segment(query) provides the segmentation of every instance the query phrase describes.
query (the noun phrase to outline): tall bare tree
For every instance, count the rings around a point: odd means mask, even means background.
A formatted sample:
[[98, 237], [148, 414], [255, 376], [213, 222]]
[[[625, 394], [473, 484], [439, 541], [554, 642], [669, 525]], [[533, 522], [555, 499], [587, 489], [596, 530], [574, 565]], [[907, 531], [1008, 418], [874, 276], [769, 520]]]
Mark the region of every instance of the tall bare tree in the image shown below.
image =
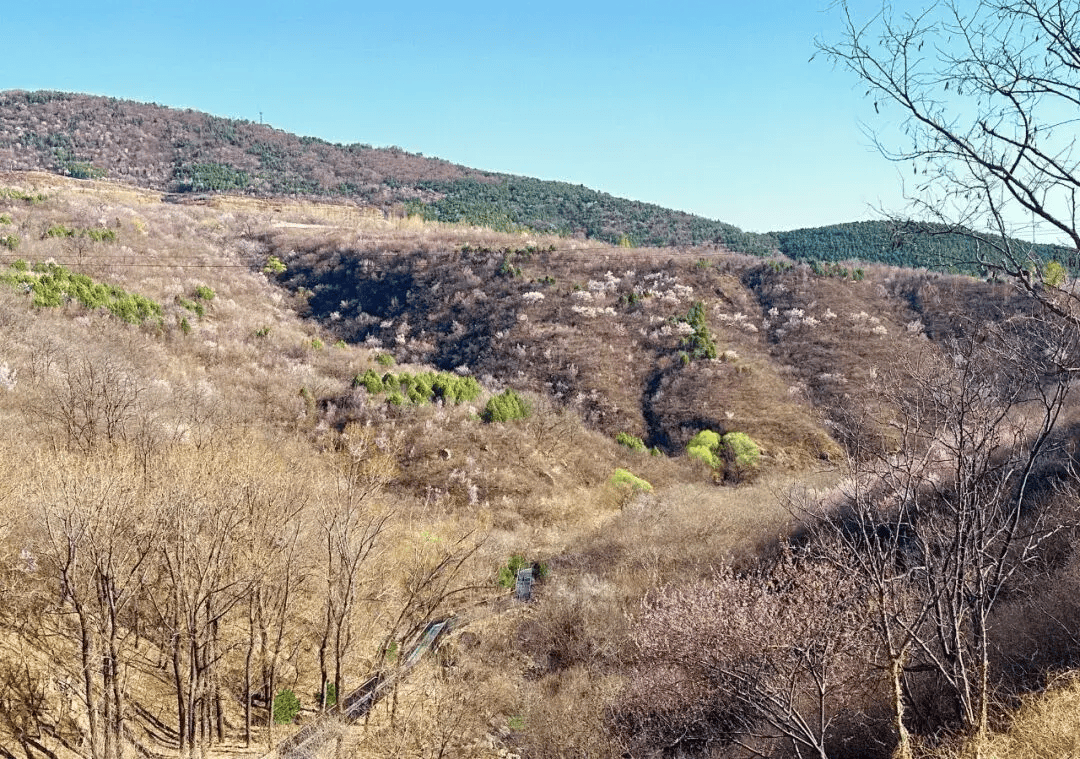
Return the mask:
[[[877, 143], [887, 158], [912, 165], [916, 179], [911, 198], [920, 214], [977, 237], [984, 244], [983, 264], [1005, 271], [1032, 294], [1039, 295], [1039, 281], [1028, 276], [1029, 266], [1044, 263], [1030, 260], [1028, 249], [1009, 237], [1023, 224], [1037, 224], [1080, 251], [1078, 192], [1080, 188], [1080, 159], [1073, 119], [1080, 101], [1080, 4], [1075, 0], [944, 0], [900, 13], [892, 3], [882, 2], [879, 12], [868, 18], [857, 16], [848, 0], [840, 0], [835, 4], [844, 17], [844, 31], [838, 40], [819, 40], [819, 49], [854, 74], [866, 87], [875, 111], [887, 117], [899, 113], [903, 127], [902, 136], [876, 130]], [[1075, 308], [1062, 312], [1077, 324]]]
[[126, 649], [130, 631], [130, 608], [148, 576], [148, 560], [155, 543], [154, 520], [147, 514], [137, 480], [131, 475], [132, 458], [114, 451], [109, 455], [66, 455], [59, 461], [53, 456], [37, 465], [32, 488], [45, 538], [42, 557], [59, 580], [58, 613], [72, 618], [81, 658], [82, 694], [87, 709], [91, 753], [95, 758], [114, 759], [122, 754], [126, 713], [126, 671], [132, 653]]
[[973, 326], [965, 336], [950, 341], [943, 356], [929, 351], [888, 378], [879, 390], [896, 413], [880, 431], [890, 444], [870, 448], [878, 454], [858, 457], [842, 510], [822, 520], [829, 538], [824, 543], [867, 596], [878, 643], [874, 657], [889, 676], [900, 756], [912, 756], [905, 716], [910, 699], [909, 676], [916, 672], [930, 672], [951, 696], [951, 723], [974, 735], [979, 746], [987, 734], [992, 688], [990, 648], [993, 611], [1004, 594], [1017, 588], [1027, 569], [1041, 560], [1043, 543], [1064, 525], [1049, 519], [1032, 495], [1036, 475], [1052, 454], [1053, 433], [1070, 387], [1070, 365], [1078, 349], [1076, 332], [1060, 322], [1031, 317], [996, 326]]

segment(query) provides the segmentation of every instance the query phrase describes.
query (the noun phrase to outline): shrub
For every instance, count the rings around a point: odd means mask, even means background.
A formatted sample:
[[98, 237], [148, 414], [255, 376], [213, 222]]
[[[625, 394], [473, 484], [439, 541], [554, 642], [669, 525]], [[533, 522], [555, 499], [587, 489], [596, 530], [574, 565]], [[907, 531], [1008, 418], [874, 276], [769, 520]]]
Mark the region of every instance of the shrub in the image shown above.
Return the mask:
[[286, 267], [279, 257], [271, 255], [273, 256], [269, 256], [262, 270], [263, 273], [275, 275], [281, 274], [286, 271]]
[[510, 388], [502, 393], [489, 399], [484, 409], [482, 417], [485, 422], [504, 422], [512, 420], [528, 418], [532, 412], [530, 404]]
[[499, 568], [497, 574], [497, 583], [500, 588], [511, 588], [515, 585], [517, 573], [520, 569], [524, 568], [529, 565], [522, 554], [513, 554], [506, 563]]
[[21, 239], [16, 235], [12, 234], [10, 235], [0, 236], [0, 247], [13, 251], [17, 249]]
[[300, 710], [300, 703], [299, 699], [291, 689], [284, 689], [277, 694], [274, 700], [273, 711], [273, 719], [275, 724], [292, 724]]
[[70, 238], [75, 236], [75, 230], [62, 224], [55, 224], [47, 229], [44, 234], [44, 237], [49, 238]]
[[194, 296], [198, 299], [208, 301], [213, 300], [215, 296], [215, 291], [210, 287], [203, 285], [197, 285], [194, 290]]
[[97, 242], [112, 242], [116, 241], [117, 237], [115, 230], [104, 227], [98, 228], [90, 228], [83, 231], [83, 235]]
[[90, 309], [104, 308], [114, 315], [130, 323], [139, 324], [154, 318], [160, 319], [162, 314], [161, 305], [143, 296], [127, 292], [119, 287], [96, 282], [86, 275], [75, 274], [64, 267], [54, 264], [35, 264], [33, 274], [15, 269], [12, 273], [0, 276], [0, 280], [9, 284], [26, 287], [31, 294], [33, 304], [38, 307], [59, 307], [69, 300], [73, 300]]
[[312, 349], [318, 351], [322, 350], [325, 347], [323, 342], [320, 338], [316, 337], [311, 340], [310, 344]]
[[616, 468], [609, 479], [608, 484], [616, 493], [620, 506], [637, 493], [653, 493], [653, 486], [647, 481], [638, 477], [628, 470], [621, 468]]
[[178, 297], [177, 302], [180, 306], [194, 313], [201, 318], [204, 315], [205, 311], [204, 307], [200, 304], [182, 297]]
[[11, 215], [4, 213], [6, 214], [0, 214], [0, 224], [9, 225], [13, 223]]
[[380, 365], [387, 368], [395, 364], [395, 360], [393, 355], [386, 353], [382, 353], [377, 356], [375, 360]]
[[1045, 265], [1043, 276], [1043, 281], [1045, 285], [1052, 287], [1059, 287], [1065, 282], [1067, 273], [1065, 268], [1062, 264], [1055, 260], [1051, 260]]
[[255, 337], [264, 338], [268, 336], [271, 332], [271, 326], [263, 326], [257, 330], [253, 333]]
[[680, 347], [682, 351], [679, 356], [684, 365], [689, 363], [689, 359], [715, 359], [717, 355], [717, 347], [712, 338], [706, 322], [704, 302], [696, 301], [685, 316], [677, 320], [686, 323], [693, 328], [693, 332], [681, 340]]
[[182, 317], [180, 321], [179, 326], [182, 332], [186, 335], [190, 334], [192, 328], [186, 317]]
[[617, 443], [637, 452], [644, 452], [646, 448], [644, 441], [637, 437], [628, 433], [622, 432], [618, 432], [615, 437]]
[[[335, 683], [329, 681], [324, 684], [325, 694], [325, 706], [328, 707], [334, 706], [337, 702], [337, 693]], [[316, 703], [322, 703], [323, 693], [317, 692], [313, 694]]]
[[721, 440], [725, 457], [732, 463], [738, 476], [744, 476], [758, 466], [760, 455], [760, 450], [758, 446], [745, 432], [732, 432], [724, 435]]
[[688, 444], [686, 450], [688, 456], [702, 461], [716, 470], [723, 470], [728, 463], [727, 474], [736, 480], [740, 479], [756, 469], [759, 463], [760, 451], [759, 446], [744, 432], [730, 432], [721, 436], [712, 430], [702, 430]]
[[688, 444], [686, 449], [687, 455], [703, 462], [714, 469], [722, 469], [723, 463], [718, 454], [721, 446], [721, 439], [718, 433], [710, 430], [702, 430], [694, 436]]

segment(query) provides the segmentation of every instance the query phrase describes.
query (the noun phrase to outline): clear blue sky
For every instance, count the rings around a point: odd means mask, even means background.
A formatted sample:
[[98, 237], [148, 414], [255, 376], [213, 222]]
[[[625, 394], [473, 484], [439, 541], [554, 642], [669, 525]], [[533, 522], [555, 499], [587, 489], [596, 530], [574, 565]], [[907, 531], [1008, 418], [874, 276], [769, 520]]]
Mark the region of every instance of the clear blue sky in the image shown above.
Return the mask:
[[853, 78], [821, 57], [810, 63], [815, 36], [836, 37], [841, 22], [826, 0], [719, 0], [715, 2], [467, 2], [338, 2], [334, 0], [239, 2], [206, 0], [62, 2], [5, 2], [0, 17], [5, 43], [0, 65], [0, 89], [52, 89], [114, 96], [264, 122], [285, 130], [338, 142], [396, 146], [478, 168], [578, 183], [616, 195], [682, 209], [759, 232], [874, 218], [874, 207], [902, 208], [900, 173], [871, 147], [859, 124], [876, 118]]

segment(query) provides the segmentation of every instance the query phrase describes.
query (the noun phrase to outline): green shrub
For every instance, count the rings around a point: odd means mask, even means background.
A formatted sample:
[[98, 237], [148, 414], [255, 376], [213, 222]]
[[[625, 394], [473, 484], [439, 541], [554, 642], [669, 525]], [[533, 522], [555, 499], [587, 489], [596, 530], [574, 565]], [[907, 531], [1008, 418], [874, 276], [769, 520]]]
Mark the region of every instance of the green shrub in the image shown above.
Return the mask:
[[291, 689], [284, 689], [275, 696], [273, 707], [273, 720], [275, 724], [292, 724], [300, 710], [301, 705], [299, 699]]
[[324, 346], [323, 342], [320, 338], [316, 337], [310, 341], [311, 349], [318, 351], [323, 350]]
[[760, 456], [760, 449], [750, 436], [742, 432], [730, 432], [721, 436], [712, 430], [702, 430], [688, 444], [686, 450], [688, 456], [702, 461], [715, 470], [724, 470], [726, 465], [726, 474], [737, 480], [749, 474], [757, 468]]
[[757, 468], [760, 457], [760, 450], [758, 446], [745, 432], [732, 432], [724, 435], [721, 440], [725, 457], [734, 464], [737, 475], [742, 477]]
[[285, 265], [278, 256], [269, 256], [262, 270], [263, 273], [275, 275], [281, 274], [285, 272], [287, 267]]
[[497, 583], [500, 588], [511, 588], [515, 585], [517, 573], [519, 570], [528, 566], [524, 556], [520, 554], [514, 554], [509, 559], [507, 563], [499, 567], [497, 574]]
[[203, 285], [197, 285], [194, 290], [194, 296], [198, 299], [208, 301], [213, 300], [215, 296], [215, 291], [210, 287]]
[[30, 269], [26, 261], [22, 259], [17, 259], [11, 263], [11, 267], [14, 271], [19, 272], [26, 272]]
[[90, 228], [83, 230], [83, 235], [97, 242], [112, 242], [116, 241], [117, 237], [115, 230], [104, 227], [98, 228]]
[[161, 305], [143, 296], [126, 292], [120, 287], [94, 282], [89, 276], [73, 273], [64, 267], [54, 264], [34, 264], [33, 273], [13, 269], [12, 273], [0, 276], [0, 281], [13, 285], [27, 287], [32, 296], [32, 303], [38, 307], [58, 307], [69, 301], [75, 301], [90, 309], [104, 308], [114, 315], [130, 323], [139, 324], [152, 319], [160, 320], [162, 313]]
[[383, 353], [376, 356], [376, 362], [383, 367], [389, 368], [395, 364], [394, 356], [388, 353]]
[[1051, 260], [1044, 266], [1043, 280], [1044, 284], [1051, 287], [1059, 287], [1065, 282], [1067, 273], [1066, 269], [1062, 264], [1055, 260]]
[[10, 235], [0, 236], [0, 247], [13, 251], [17, 249], [20, 243], [20, 239], [17, 235], [11, 234]]
[[201, 318], [204, 315], [205, 311], [204, 307], [200, 304], [185, 298], [178, 297], [177, 302], [180, 306], [194, 313]]
[[186, 335], [190, 334], [192, 328], [186, 317], [182, 317], [180, 321], [179, 326], [182, 332]]
[[388, 401], [396, 405], [424, 405], [439, 399], [445, 404], [458, 404], [475, 400], [481, 393], [482, 389], [478, 382], [471, 377], [460, 377], [454, 374], [445, 372], [425, 372], [414, 375], [408, 372], [397, 374], [388, 372], [380, 376], [374, 369], [369, 369], [361, 375], [356, 375], [352, 383], [353, 387], [364, 387], [371, 395], [388, 394]]
[[5, 225], [9, 225], [13, 223], [12, 217], [8, 214], [0, 214], [0, 224]]
[[48, 197], [41, 193], [34, 194], [25, 192], [14, 188], [0, 188], [0, 199], [22, 200], [36, 205], [44, 202]]
[[[325, 690], [325, 706], [330, 707], [336, 705], [337, 701], [337, 695], [335, 683], [327, 681], [324, 686]], [[323, 697], [323, 693], [317, 692], [314, 694], [314, 699], [316, 703], [322, 703]]]
[[253, 333], [255, 337], [264, 338], [268, 336], [271, 332], [271, 327], [267, 325], [260, 328]]
[[617, 492], [621, 502], [625, 501], [636, 493], [653, 493], [653, 486], [647, 481], [638, 477], [628, 470], [621, 468], [616, 468], [607, 483]]
[[337, 349], [344, 349], [348, 347], [346, 343], [343, 339], [339, 339], [333, 343], [333, 347]]
[[717, 355], [717, 347], [708, 328], [705, 315], [705, 307], [702, 301], [697, 301], [692, 306], [685, 317], [680, 317], [677, 321], [689, 324], [693, 329], [692, 333], [682, 338], [680, 345], [681, 350], [680, 359], [684, 365], [688, 363], [690, 359], [715, 359]]
[[512, 420], [528, 418], [532, 412], [530, 404], [510, 388], [502, 393], [489, 399], [483, 411], [482, 417], [485, 422], [504, 422]]
[[719, 455], [721, 444], [721, 439], [719, 434], [711, 430], [702, 430], [694, 436], [687, 445], [686, 451], [687, 455], [703, 462], [715, 470], [723, 468], [723, 462]]
[[644, 441], [637, 437], [628, 433], [622, 432], [618, 432], [615, 437], [617, 443], [637, 452], [643, 452], [647, 449]]
[[62, 224], [55, 224], [47, 229], [44, 234], [44, 237], [49, 238], [69, 238], [74, 237], [76, 233], [75, 230]]

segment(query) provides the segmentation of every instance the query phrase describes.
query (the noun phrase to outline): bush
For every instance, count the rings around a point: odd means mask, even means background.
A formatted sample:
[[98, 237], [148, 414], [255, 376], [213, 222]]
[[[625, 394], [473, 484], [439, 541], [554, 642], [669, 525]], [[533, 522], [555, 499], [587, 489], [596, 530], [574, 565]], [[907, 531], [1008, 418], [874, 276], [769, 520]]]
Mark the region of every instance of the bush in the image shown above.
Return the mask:
[[9, 225], [13, 223], [12, 217], [8, 214], [0, 214], [0, 224], [5, 225]]
[[369, 369], [362, 375], [356, 375], [353, 380], [352, 387], [364, 387], [370, 394], [375, 395], [386, 393], [390, 396], [389, 401], [395, 405], [424, 405], [439, 399], [445, 404], [457, 404], [474, 400], [480, 395], [482, 389], [477, 381], [471, 377], [462, 377], [446, 372], [426, 372], [414, 375], [407, 372], [396, 375], [389, 372], [381, 376], [373, 369]]
[[0, 281], [13, 285], [26, 287], [32, 295], [33, 304], [38, 307], [59, 307], [69, 300], [73, 300], [90, 309], [105, 308], [114, 315], [130, 323], [139, 324], [151, 319], [160, 319], [162, 314], [161, 305], [143, 296], [127, 292], [119, 287], [96, 282], [86, 275], [75, 274], [64, 267], [54, 264], [35, 264], [33, 274], [16, 269], [11, 273], [0, 276]]
[[609, 479], [608, 484], [615, 492], [620, 506], [633, 496], [639, 493], [653, 493], [653, 486], [647, 481], [638, 477], [628, 470], [617, 467]]
[[17, 249], [21, 240], [17, 235], [11, 234], [12, 235], [0, 236], [0, 247], [13, 251]]
[[760, 455], [760, 450], [758, 446], [745, 432], [732, 432], [724, 435], [721, 440], [725, 457], [732, 463], [738, 476], [744, 476], [758, 467]]
[[689, 363], [689, 359], [715, 359], [717, 355], [717, 347], [708, 328], [705, 315], [705, 307], [702, 301], [696, 301], [685, 316], [676, 321], [687, 323], [694, 330], [691, 334], [683, 338], [680, 344], [682, 351], [680, 358], [686, 357], [682, 364]]
[[718, 455], [721, 447], [721, 438], [716, 432], [709, 430], [702, 430], [694, 436], [688, 444], [686, 449], [687, 455], [703, 462], [714, 469], [722, 469], [723, 462]]
[[482, 417], [485, 422], [504, 422], [512, 420], [529, 418], [532, 412], [530, 404], [510, 388], [502, 393], [489, 399], [484, 409]]
[[273, 719], [275, 724], [292, 724], [300, 710], [301, 705], [299, 699], [291, 689], [284, 689], [277, 694], [274, 700], [273, 709]]
[[1067, 272], [1064, 266], [1056, 260], [1051, 260], [1045, 265], [1043, 276], [1043, 281], [1045, 285], [1052, 287], [1059, 287], [1063, 285], [1066, 279]]
[[644, 452], [646, 448], [644, 441], [637, 437], [628, 433], [623, 432], [619, 432], [615, 437], [617, 443], [634, 451], [639, 452]]
[[386, 353], [382, 353], [377, 356], [375, 360], [381, 366], [388, 368], [396, 363], [393, 355]]
[[210, 287], [203, 285], [197, 285], [194, 290], [194, 297], [201, 300], [209, 301], [214, 299], [215, 295], [215, 291]]
[[98, 228], [91, 228], [83, 230], [83, 235], [97, 242], [112, 242], [116, 241], [117, 237], [115, 230], [104, 227]]
[[44, 237], [49, 238], [70, 238], [75, 236], [75, 230], [62, 224], [55, 224], [47, 229], [44, 234]]
[[757, 468], [760, 457], [760, 448], [745, 432], [730, 432], [722, 436], [712, 430], [703, 430], [692, 438], [686, 449], [687, 455], [704, 462], [715, 470], [724, 470], [727, 463], [727, 474], [737, 481]]
[[520, 554], [514, 554], [509, 559], [507, 563], [499, 568], [497, 574], [497, 583], [500, 588], [511, 588], [515, 585], [517, 573], [519, 570], [528, 566], [524, 556]]

